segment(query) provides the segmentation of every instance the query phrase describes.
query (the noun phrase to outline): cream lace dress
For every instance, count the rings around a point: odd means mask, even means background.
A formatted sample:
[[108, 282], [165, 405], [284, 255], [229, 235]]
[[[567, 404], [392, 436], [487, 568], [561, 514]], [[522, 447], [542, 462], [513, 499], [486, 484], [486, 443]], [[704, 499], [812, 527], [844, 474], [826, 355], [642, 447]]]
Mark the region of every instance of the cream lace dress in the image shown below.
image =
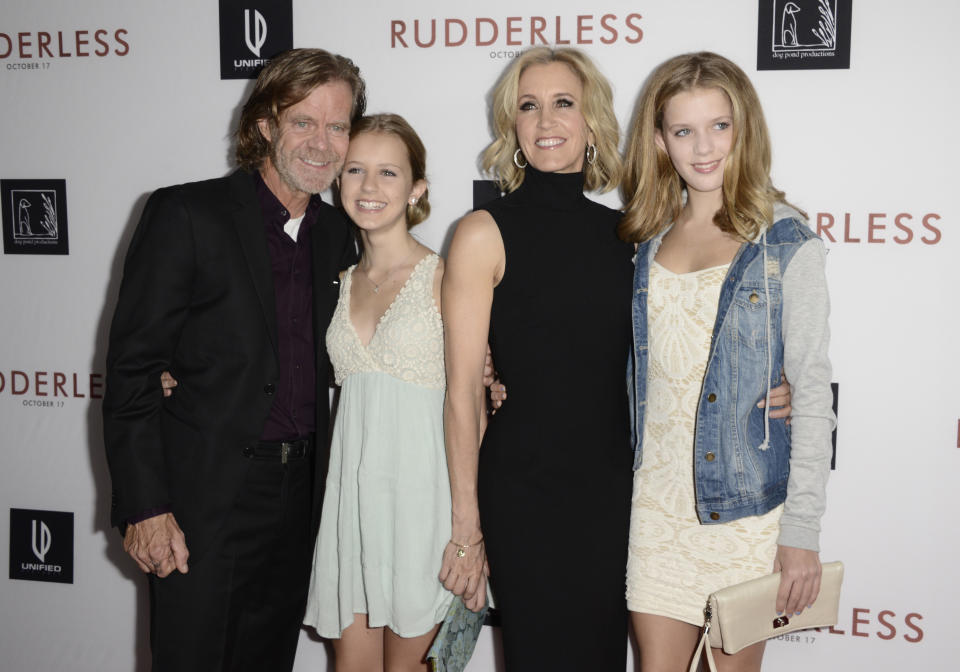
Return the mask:
[[772, 572], [782, 505], [763, 515], [741, 519], [723, 524], [701, 525], [696, 513], [693, 473], [693, 452], [695, 419], [721, 287], [729, 265], [683, 274], [674, 274], [654, 261], [650, 267], [648, 314], [649, 352], [648, 356], [647, 407], [644, 427], [643, 462], [634, 479], [627, 573], [627, 601], [629, 610], [664, 616], [701, 626], [707, 596], [718, 589]]
[[450, 538], [450, 497], [443, 436], [442, 414], [445, 386], [442, 322], [433, 298], [433, 281], [439, 258], [431, 253], [420, 261], [380, 320], [369, 345], [362, 344], [350, 321], [349, 310], [354, 266], [344, 274], [338, 304], [327, 332], [327, 346], [341, 390], [333, 432], [329, 466], [305, 619], [322, 636], [335, 639], [354, 620], [354, 613], [367, 613], [370, 627], [386, 626], [403, 637], [422, 635], [443, 619], [453, 598], [437, 579], [444, 547]]

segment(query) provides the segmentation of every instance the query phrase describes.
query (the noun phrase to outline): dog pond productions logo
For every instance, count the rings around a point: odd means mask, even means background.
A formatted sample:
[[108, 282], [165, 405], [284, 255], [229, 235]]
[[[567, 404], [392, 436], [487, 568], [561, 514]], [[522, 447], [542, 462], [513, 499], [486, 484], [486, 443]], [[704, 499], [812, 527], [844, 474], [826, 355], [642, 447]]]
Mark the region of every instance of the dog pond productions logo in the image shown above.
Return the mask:
[[279, 0], [254, 2], [247, 0], [219, 0], [221, 79], [255, 79], [263, 66], [275, 55], [293, 47], [292, 20], [292, 0]]
[[826, 69], [849, 69], [850, 49], [851, 0], [759, 0], [757, 70]]
[[0, 180], [0, 201], [2, 205], [4, 252], [8, 254], [68, 254], [67, 217], [65, 180]]
[[10, 509], [10, 538], [9, 579], [16, 579], [68, 583], [73, 583], [74, 541], [74, 513], [64, 512], [18, 509]]

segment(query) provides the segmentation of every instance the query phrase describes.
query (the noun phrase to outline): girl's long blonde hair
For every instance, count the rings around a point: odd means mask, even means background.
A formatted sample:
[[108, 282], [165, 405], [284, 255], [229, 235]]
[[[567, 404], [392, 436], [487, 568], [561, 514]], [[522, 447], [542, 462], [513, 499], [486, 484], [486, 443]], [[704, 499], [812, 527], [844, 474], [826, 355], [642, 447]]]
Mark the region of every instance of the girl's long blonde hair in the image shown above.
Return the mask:
[[770, 179], [771, 153], [769, 135], [758, 96], [747, 75], [730, 60], [709, 51], [676, 56], [654, 70], [643, 89], [636, 114], [631, 125], [625, 160], [625, 174], [620, 188], [626, 211], [619, 226], [619, 235], [626, 241], [641, 242], [652, 238], [678, 217], [682, 209], [685, 184], [674, 168], [668, 155], [655, 142], [656, 130], [662, 131], [664, 108], [674, 95], [697, 88], [714, 88], [723, 91], [730, 100], [733, 114], [733, 143], [724, 165], [722, 203], [713, 220], [719, 228], [743, 241], [751, 241], [771, 223], [775, 202], [784, 200], [784, 193], [775, 188]]

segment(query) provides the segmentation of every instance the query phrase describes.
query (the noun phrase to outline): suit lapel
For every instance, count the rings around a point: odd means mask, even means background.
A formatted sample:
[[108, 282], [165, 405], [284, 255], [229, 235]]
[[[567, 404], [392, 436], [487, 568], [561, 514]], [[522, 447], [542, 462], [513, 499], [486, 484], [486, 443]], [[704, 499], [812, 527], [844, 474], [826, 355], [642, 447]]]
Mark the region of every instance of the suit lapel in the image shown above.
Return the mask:
[[275, 353], [278, 353], [278, 332], [276, 318], [276, 303], [271, 264], [260, 204], [257, 198], [253, 178], [242, 171], [237, 171], [230, 177], [231, 190], [236, 200], [236, 210], [233, 215], [233, 220], [253, 283], [259, 298], [267, 328]]
[[326, 360], [325, 345], [325, 333], [338, 298], [338, 273], [339, 269], [335, 268], [329, 228], [325, 220], [329, 215], [328, 209], [322, 205], [317, 219], [311, 231], [313, 295], [314, 305], [314, 325], [318, 357], [318, 362]]

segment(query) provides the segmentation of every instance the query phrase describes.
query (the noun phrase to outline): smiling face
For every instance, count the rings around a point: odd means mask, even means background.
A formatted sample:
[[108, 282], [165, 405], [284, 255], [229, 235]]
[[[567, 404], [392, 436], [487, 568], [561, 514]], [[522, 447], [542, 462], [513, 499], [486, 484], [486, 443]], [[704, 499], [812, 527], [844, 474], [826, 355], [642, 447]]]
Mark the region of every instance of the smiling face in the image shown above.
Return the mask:
[[416, 201], [422, 196], [427, 186], [424, 180], [414, 181], [406, 146], [398, 137], [389, 133], [375, 132], [361, 133], [351, 139], [340, 181], [341, 201], [346, 212], [359, 228], [365, 231], [383, 230], [399, 224], [406, 228], [406, 207], [412, 200]]
[[662, 128], [656, 130], [655, 139], [658, 146], [667, 153], [676, 171], [685, 182], [690, 195], [694, 192], [715, 194], [717, 198], [722, 198], [723, 174], [726, 160], [732, 148], [734, 134], [732, 105], [726, 93], [716, 88], [695, 88], [675, 94], [667, 103], [663, 113]]
[[516, 124], [516, 134], [519, 145], [527, 161], [540, 171], [564, 173], [577, 172], [583, 169], [586, 146], [593, 143], [593, 134], [589, 131], [581, 110], [583, 86], [579, 78], [569, 66], [560, 62], [531, 65], [524, 70], [519, 79]]
[[281, 112], [278, 127], [272, 129], [266, 119], [258, 121], [261, 133], [271, 142], [271, 154], [263, 167], [264, 179], [281, 201], [287, 204], [290, 199], [301, 200], [327, 189], [340, 171], [349, 141], [350, 122], [353, 97], [349, 85], [343, 81], [335, 80], [316, 87], [302, 100]]

